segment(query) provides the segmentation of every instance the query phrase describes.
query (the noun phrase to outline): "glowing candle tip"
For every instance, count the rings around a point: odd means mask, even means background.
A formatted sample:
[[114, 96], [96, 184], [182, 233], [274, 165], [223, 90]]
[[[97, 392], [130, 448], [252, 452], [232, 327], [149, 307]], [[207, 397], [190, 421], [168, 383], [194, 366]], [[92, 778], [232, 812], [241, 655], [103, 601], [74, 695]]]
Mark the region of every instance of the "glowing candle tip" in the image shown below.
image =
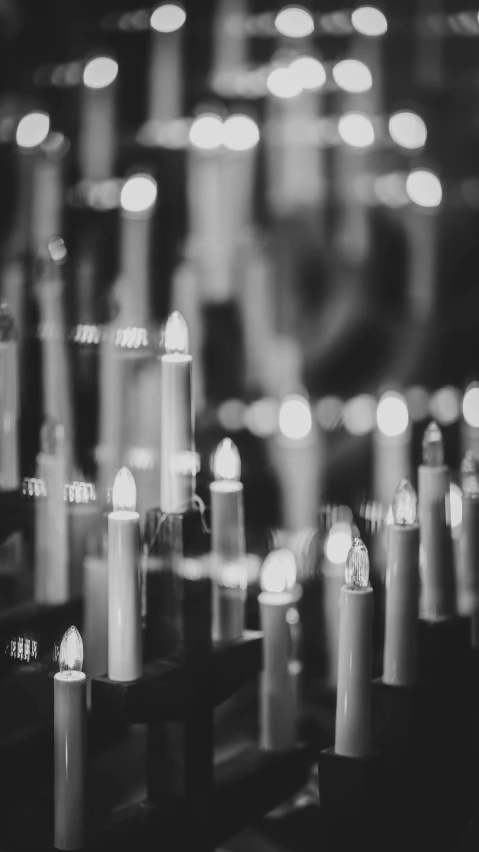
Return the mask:
[[241, 462], [239, 453], [237, 448], [233, 441], [229, 438], [225, 438], [219, 444], [215, 452], [213, 466], [214, 476], [216, 480], [220, 479], [227, 480], [239, 480], [241, 473]]
[[423, 464], [432, 467], [438, 467], [444, 464], [444, 448], [441, 430], [435, 421], [432, 421], [425, 430], [422, 444]]
[[59, 663], [60, 671], [63, 675], [72, 677], [74, 673], [78, 673], [82, 671], [83, 661], [83, 643], [79, 632], [75, 626], [71, 626], [66, 631], [62, 639], [60, 647]]
[[135, 512], [136, 508], [137, 492], [135, 480], [130, 470], [126, 467], [122, 467], [118, 472], [115, 478], [112, 491], [112, 502], [114, 511], [126, 511]]
[[415, 490], [410, 482], [407, 478], [402, 478], [394, 493], [392, 505], [393, 518], [395, 524], [404, 525], [411, 525], [416, 523], [417, 517], [417, 496]]
[[368, 550], [360, 538], [356, 537], [353, 541], [347, 557], [345, 572], [346, 584], [353, 589], [360, 589], [368, 587], [369, 583], [369, 561]]
[[283, 593], [291, 590], [296, 585], [296, 561], [293, 553], [285, 548], [271, 552], [264, 561], [261, 576], [261, 586], [264, 591], [268, 592]]
[[188, 329], [186, 321], [183, 316], [179, 311], [173, 311], [169, 316], [165, 328], [165, 334], [164, 339], [165, 349], [168, 354], [178, 353], [179, 354], [188, 354], [189, 346], [188, 333]]

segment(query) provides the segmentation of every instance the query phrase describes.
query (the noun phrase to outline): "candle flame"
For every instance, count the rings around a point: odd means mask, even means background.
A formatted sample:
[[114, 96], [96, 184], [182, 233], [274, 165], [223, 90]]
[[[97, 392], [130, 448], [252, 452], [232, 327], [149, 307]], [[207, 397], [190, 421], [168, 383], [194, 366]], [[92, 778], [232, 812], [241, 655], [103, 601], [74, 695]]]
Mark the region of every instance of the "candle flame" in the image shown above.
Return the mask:
[[465, 454], [465, 455], [461, 465], [461, 483], [464, 496], [475, 499], [479, 499], [479, 473], [478, 464], [473, 452], [469, 449]]
[[441, 430], [435, 421], [432, 421], [425, 430], [422, 444], [423, 464], [432, 467], [438, 467], [443, 465], [444, 461], [444, 448]]
[[339, 565], [345, 565], [349, 551], [351, 547], [352, 541], [351, 524], [340, 521], [333, 524], [330, 529], [325, 549], [327, 558], [329, 562]]
[[395, 524], [404, 525], [411, 525], [416, 523], [417, 519], [417, 496], [415, 490], [410, 482], [407, 478], [402, 478], [394, 493], [392, 507], [393, 518]]
[[347, 557], [345, 574], [346, 580], [346, 584], [353, 589], [360, 589], [368, 587], [369, 583], [369, 561], [368, 550], [360, 538], [356, 537], [353, 541]]
[[135, 512], [136, 508], [137, 493], [136, 484], [133, 476], [129, 469], [124, 466], [117, 472], [114, 482], [112, 492], [112, 497], [113, 511], [126, 511]]
[[264, 591], [269, 592], [282, 593], [290, 590], [296, 585], [296, 562], [293, 554], [290, 550], [284, 549], [280, 549], [270, 553], [264, 561], [261, 574], [261, 586]]
[[173, 311], [168, 318], [165, 328], [165, 340], [164, 338], [165, 349], [168, 354], [178, 353], [183, 354], [188, 354], [189, 343], [188, 336], [188, 329], [186, 321], [179, 311]]
[[213, 469], [215, 479], [239, 480], [241, 473], [241, 462], [238, 450], [233, 441], [229, 438], [225, 438], [220, 443], [217, 448], [214, 456]]
[[300, 6], [287, 6], [280, 10], [276, 16], [274, 24], [277, 30], [280, 34], [290, 38], [304, 38], [314, 32], [314, 19], [308, 10]]
[[463, 415], [467, 424], [473, 428], [479, 428], [479, 383], [474, 383], [469, 385], [465, 392], [462, 405]]
[[75, 626], [71, 626], [67, 630], [64, 635], [61, 642], [59, 660], [60, 673], [71, 677], [74, 673], [82, 672], [83, 660], [83, 643], [79, 632]]

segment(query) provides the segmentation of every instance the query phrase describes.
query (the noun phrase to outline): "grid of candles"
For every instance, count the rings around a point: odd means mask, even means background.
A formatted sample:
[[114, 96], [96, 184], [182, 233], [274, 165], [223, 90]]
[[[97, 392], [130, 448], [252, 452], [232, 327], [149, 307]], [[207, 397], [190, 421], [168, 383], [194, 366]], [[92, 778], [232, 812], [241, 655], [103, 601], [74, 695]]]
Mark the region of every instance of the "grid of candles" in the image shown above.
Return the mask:
[[[417, 618], [436, 623], [457, 615], [456, 577], [450, 522], [450, 471], [444, 460], [442, 433], [434, 421], [424, 432], [423, 461], [418, 470], [418, 498], [409, 480], [402, 477], [393, 494], [391, 523], [387, 527], [387, 580], [383, 683], [411, 688], [417, 681]], [[135, 681], [143, 674], [140, 518], [135, 480], [127, 466], [117, 471], [112, 488], [112, 510], [108, 516], [107, 558], [85, 559], [85, 628], [92, 667], [89, 674], [100, 673], [119, 683]], [[373, 591], [369, 581], [369, 556], [365, 544], [356, 536], [343, 557], [343, 583], [331, 578], [336, 591], [327, 599], [331, 617], [339, 604], [340, 615], [335, 648], [337, 696], [335, 754], [359, 759], [370, 754]], [[281, 753], [296, 746], [299, 714], [301, 666], [291, 640], [292, 614], [301, 595], [294, 552], [286, 547], [271, 552], [262, 564], [259, 603], [264, 648], [260, 692], [260, 748]], [[210, 487], [211, 517], [211, 552], [208, 568], [213, 590], [213, 635], [217, 641], [234, 643], [243, 636], [247, 579], [241, 460], [236, 446], [228, 437], [218, 445], [213, 462], [214, 479]], [[60, 651], [60, 671], [55, 677], [55, 847], [62, 849], [79, 849], [84, 845], [87, 679], [82, 670], [84, 643], [73, 625], [64, 635]], [[161, 359], [161, 447], [160, 510], [166, 515], [181, 514], [194, 508], [196, 465], [192, 387], [193, 358], [188, 351], [188, 331], [184, 318], [176, 311], [169, 316], [165, 332], [165, 353]], [[72, 596], [66, 524], [68, 502], [65, 498], [67, 451], [63, 426], [50, 420], [43, 429], [37, 481], [43, 483], [36, 514], [35, 601], [60, 605]], [[474, 454], [469, 449], [461, 466], [463, 497], [462, 552], [470, 595], [471, 641], [478, 646], [479, 473]], [[0, 432], [4, 480], [12, 488], [18, 485], [16, 418], [16, 342], [12, 334], [2, 341], [1, 360], [6, 391], [1, 398], [9, 408], [2, 422], [8, 426]], [[392, 443], [389, 462], [396, 471], [397, 444]], [[382, 464], [386, 466], [387, 454], [382, 447]]]

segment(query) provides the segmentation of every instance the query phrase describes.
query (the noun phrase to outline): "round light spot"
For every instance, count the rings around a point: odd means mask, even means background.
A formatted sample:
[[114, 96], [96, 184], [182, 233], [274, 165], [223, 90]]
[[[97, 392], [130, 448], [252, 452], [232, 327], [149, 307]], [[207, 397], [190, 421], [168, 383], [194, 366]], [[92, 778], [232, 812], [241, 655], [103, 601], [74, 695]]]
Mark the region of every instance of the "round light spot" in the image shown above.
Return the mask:
[[31, 112], [23, 117], [19, 122], [16, 133], [16, 142], [20, 147], [31, 148], [41, 144], [46, 138], [48, 134], [50, 126], [50, 119], [48, 114], [44, 112]]
[[411, 201], [420, 206], [430, 208], [439, 206], [442, 199], [442, 189], [440, 181], [436, 174], [428, 170], [417, 169], [409, 173], [406, 182], [406, 190]]
[[386, 18], [382, 11], [374, 7], [368, 6], [363, 6], [353, 11], [351, 17], [351, 21], [356, 31], [366, 36], [377, 37], [386, 33], [388, 27]]
[[131, 177], [126, 180], [121, 191], [120, 200], [121, 207], [127, 212], [138, 213], [145, 211], [152, 207], [156, 200], [157, 194], [157, 183], [150, 175], [144, 174], [138, 174]]
[[307, 400], [303, 397], [299, 395], [292, 395], [285, 398], [280, 405], [279, 416], [279, 429], [283, 436], [292, 440], [301, 440], [307, 437], [311, 431], [312, 425], [311, 409]]
[[272, 70], [268, 75], [266, 82], [267, 88], [271, 94], [277, 97], [286, 99], [295, 97], [301, 94], [303, 89], [301, 81], [295, 73], [288, 67], [280, 67]]
[[314, 20], [308, 10], [300, 6], [288, 6], [279, 11], [275, 19], [275, 26], [280, 34], [290, 38], [303, 38], [311, 34], [314, 30]]
[[343, 522], [337, 522], [332, 525], [327, 539], [325, 551], [328, 561], [338, 565], [345, 564], [352, 542], [351, 526], [347, 523]]
[[425, 123], [421, 117], [412, 111], [395, 112], [389, 119], [389, 132], [392, 139], [396, 144], [404, 148], [412, 150], [420, 148], [424, 146], [427, 138], [427, 131]]
[[223, 144], [224, 136], [224, 126], [220, 116], [213, 114], [204, 114], [197, 117], [192, 123], [189, 136], [190, 143], [195, 147], [206, 150], [212, 150], [218, 148]]
[[368, 433], [374, 428], [376, 412], [376, 401], [375, 397], [369, 394], [361, 394], [351, 399], [344, 405], [343, 414], [343, 418], [345, 427], [350, 434], [357, 435], [363, 435]]
[[233, 151], [245, 151], [253, 148], [258, 144], [260, 136], [258, 126], [254, 120], [247, 115], [230, 115], [224, 123], [223, 128], [224, 139], [223, 144], [229, 149]]
[[468, 425], [474, 428], [479, 428], [479, 384], [474, 383], [467, 388], [463, 398], [462, 407], [463, 415], [465, 420]]
[[296, 76], [301, 85], [302, 89], [311, 91], [320, 89], [326, 81], [326, 73], [324, 67], [320, 61], [310, 56], [300, 56], [291, 63], [290, 68], [290, 72]]
[[156, 8], [153, 12], [150, 19], [150, 24], [153, 29], [162, 33], [171, 33], [181, 28], [185, 22], [186, 18], [186, 12], [181, 6], [174, 4], [163, 4]]
[[279, 406], [277, 400], [270, 398], [262, 398], [251, 403], [247, 408], [245, 412], [244, 419], [245, 426], [253, 434], [259, 437], [267, 437], [272, 435], [276, 432], [278, 424], [278, 416]]
[[352, 93], [359, 93], [367, 91], [372, 87], [372, 76], [370, 70], [365, 64], [358, 60], [352, 59], [346, 59], [337, 63], [333, 68], [332, 72], [334, 80], [339, 87], [345, 91]]
[[83, 84], [89, 88], [96, 89], [105, 88], [113, 83], [117, 76], [118, 72], [118, 64], [113, 58], [104, 56], [105, 57], [97, 57], [89, 61], [86, 65], [83, 72]]
[[244, 402], [239, 399], [231, 399], [225, 401], [219, 406], [217, 414], [220, 423], [227, 432], [233, 431], [238, 431], [242, 429], [244, 425], [245, 413], [246, 407]]
[[344, 142], [349, 145], [360, 148], [367, 147], [373, 144], [375, 139], [374, 129], [372, 123], [368, 117], [364, 114], [351, 112], [345, 114], [340, 117], [338, 127], [339, 135]]
[[430, 405], [430, 413], [435, 420], [444, 425], [451, 424], [459, 419], [461, 412], [461, 394], [458, 388], [447, 386], [438, 390], [431, 396]]
[[381, 398], [378, 404], [376, 415], [376, 419], [378, 427], [381, 433], [387, 437], [396, 437], [404, 433], [407, 429], [409, 421], [409, 417], [407, 405], [405, 398], [401, 394], [391, 391], [387, 391]]

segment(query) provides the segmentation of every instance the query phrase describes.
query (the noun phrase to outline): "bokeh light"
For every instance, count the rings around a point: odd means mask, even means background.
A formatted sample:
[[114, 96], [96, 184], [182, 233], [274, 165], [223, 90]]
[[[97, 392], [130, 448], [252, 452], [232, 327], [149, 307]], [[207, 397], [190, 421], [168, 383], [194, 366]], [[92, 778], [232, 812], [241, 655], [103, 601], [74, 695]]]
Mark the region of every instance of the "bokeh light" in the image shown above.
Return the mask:
[[352, 398], [345, 403], [343, 411], [343, 419], [345, 427], [350, 434], [357, 435], [364, 435], [371, 431], [374, 427], [376, 415], [376, 408], [377, 404], [374, 396], [369, 394], [362, 394]]
[[220, 116], [213, 114], [204, 114], [197, 117], [193, 122], [190, 129], [189, 139], [191, 144], [195, 147], [206, 150], [213, 150], [219, 147], [223, 144], [224, 136], [224, 126]]
[[406, 182], [406, 189], [410, 200], [419, 206], [429, 208], [436, 207], [441, 203], [442, 197], [442, 190], [441, 183], [437, 175], [430, 170], [416, 169], [409, 173]]
[[462, 489], [455, 483], [450, 483], [449, 504], [449, 520], [451, 528], [454, 529], [460, 526], [462, 522]]
[[252, 402], [245, 411], [244, 416], [244, 425], [250, 432], [258, 437], [267, 437], [271, 436], [276, 432], [278, 424], [279, 403], [276, 399], [265, 397]]
[[465, 421], [470, 426], [474, 428], [479, 428], [479, 383], [474, 383], [469, 385], [465, 392], [462, 404], [462, 410]]
[[285, 397], [280, 405], [279, 416], [279, 429], [283, 436], [292, 440], [301, 440], [305, 438], [310, 434], [312, 426], [312, 421], [311, 410], [308, 402], [304, 397], [295, 394]]
[[392, 139], [396, 144], [404, 148], [413, 150], [424, 146], [427, 138], [427, 129], [425, 123], [421, 117], [412, 111], [397, 112], [390, 116], [389, 121], [389, 132]]
[[360, 148], [367, 147], [373, 144], [375, 139], [374, 129], [372, 123], [368, 117], [364, 114], [351, 112], [345, 114], [340, 117], [338, 127], [339, 135], [344, 142], [349, 145]]
[[372, 87], [372, 76], [370, 70], [363, 62], [353, 59], [345, 59], [335, 64], [332, 70], [334, 80], [339, 87], [345, 91], [352, 93], [359, 93], [367, 91]]
[[295, 97], [301, 94], [303, 87], [301, 81], [297, 75], [292, 71], [290, 67], [281, 67], [270, 70], [266, 82], [267, 88], [271, 94], [279, 98], [287, 99]]
[[229, 150], [236, 151], [245, 151], [253, 148], [258, 144], [260, 136], [258, 126], [254, 120], [246, 115], [230, 115], [225, 121], [223, 127], [223, 143]]
[[334, 396], [327, 396], [318, 401], [315, 408], [315, 413], [316, 419], [320, 427], [327, 431], [331, 431], [337, 428], [342, 422], [343, 401], [338, 397]]
[[352, 24], [356, 31], [364, 35], [372, 37], [377, 37], [386, 33], [387, 29], [387, 20], [383, 12], [375, 7], [367, 6], [357, 8], [352, 12], [351, 19]]
[[138, 213], [143, 212], [149, 209], [154, 205], [157, 195], [157, 184], [152, 176], [145, 174], [138, 174], [132, 176], [126, 180], [121, 191], [120, 202], [123, 209], [128, 212], [133, 213]]
[[326, 83], [326, 72], [321, 62], [315, 58], [310, 56], [300, 56], [291, 63], [290, 68], [290, 73], [295, 75], [301, 85], [302, 89], [311, 91], [320, 89]]
[[451, 386], [447, 386], [438, 390], [431, 396], [430, 403], [430, 414], [437, 422], [444, 425], [448, 425], [458, 420], [461, 413], [461, 393], [458, 388]]
[[290, 38], [303, 38], [311, 34], [314, 30], [314, 20], [308, 10], [300, 6], [288, 6], [279, 11], [275, 19], [275, 26], [280, 34]]
[[342, 522], [332, 523], [326, 543], [325, 554], [329, 562], [339, 565], [346, 563], [347, 556], [352, 543], [352, 534], [351, 527], [348, 523]]
[[19, 122], [16, 133], [16, 142], [20, 147], [31, 148], [38, 146], [45, 140], [49, 132], [50, 124], [50, 119], [48, 114], [44, 112], [36, 111], [24, 116]]
[[100, 89], [105, 88], [112, 84], [116, 78], [118, 73], [118, 63], [111, 57], [104, 56], [97, 57], [89, 61], [86, 65], [83, 72], [83, 82], [86, 87], [93, 89]]
[[245, 403], [241, 400], [236, 398], [227, 400], [220, 404], [217, 414], [219, 423], [221, 424], [226, 431], [238, 431], [242, 429], [244, 425], [246, 408]]
[[381, 433], [387, 437], [397, 437], [402, 434], [408, 429], [409, 417], [407, 405], [405, 398], [400, 394], [393, 391], [389, 391], [383, 394], [378, 404], [376, 415], [377, 426]]
[[162, 4], [153, 11], [150, 20], [150, 24], [153, 29], [162, 33], [171, 33], [181, 28], [185, 22], [186, 18], [186, 12], [182, 7], [176, 4]]

